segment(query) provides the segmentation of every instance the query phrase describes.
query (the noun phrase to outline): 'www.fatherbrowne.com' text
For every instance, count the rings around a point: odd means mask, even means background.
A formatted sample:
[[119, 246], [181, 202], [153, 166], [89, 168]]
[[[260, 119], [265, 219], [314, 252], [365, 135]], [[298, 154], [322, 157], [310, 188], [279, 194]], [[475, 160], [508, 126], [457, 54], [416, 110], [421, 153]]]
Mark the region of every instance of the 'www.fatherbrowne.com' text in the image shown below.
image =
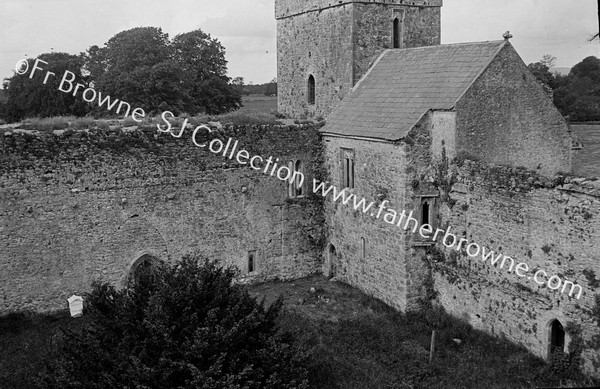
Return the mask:
[[419, 221], [413, 217], [413, 210], [408, 213], [405, 209], [400, 213], [385, 207], [389, 200], [383, 200], [377, 207], [373, 201], [368, 203], [364, 198], [358, 199], [356, 195], [347, 192], [347, 188], [340, 190], [334, 186], [313, 179], [313, 192], [324, 197], [331, 195], [333, 203], [339, 201], [344, 205], [352, 206], [353, 208], [378, 219], [383, 215], [384, 222], [402, 228], [406, 231], [410, 228], [413, 234], [419, 233], [424, 239], [430, 239], [435, 242], [441, 237], [444, 246], [451, 249], [455, 247], [457, 251], [465, 249], [468, 256], [473, 258], [480, 257], [483, 262], [489, 261], [492, 267], [498, 264], [501, 270], [509, 262], [508, 273], [514, 272], [518, 277], [526, 277], [539, 285], [547, 285], [550, 290], [561, 290], [561, 294], [567, 292], [570, 297], [577, 290], [576, 298], [580, 299], [583, 287], [570, 281], [563, 280], [555, 274], [548, 278], [548, 274], [543, 270], [538, 270], [531, 276], [528, 264], [523, 262], [516, 264], [514, 259], [510, 257], [481, 246], [464, 238], [458, 239], [456, 235], [450, 233], [450, 225], [446, 230], [435, 228], [428, 224], [424, 224], [419, 227]]
[[[523, 262], [515, 264], [515, 260], [511, 257], [479, 245], [464, 238], [458, 239], [456, 235], [450, 233], [450, 227], [444, 230], [425, 224], [419, 226], [418, 220], [413, 217], [413, 210], [408, 213], [405, 209], [400, 213], [386, 206], [390, 201], [384, 200], [376, 207], [374, 202], [367, 202], [364, 198], [360, 199], [346, 189], [340, 190], [333, 185], [313, 179], [313, 193], [326, 197], [330, 194], [333, 202], [341, 201], [343, 205], [350, 206], [377, 219], [382, 218], [384, 222], [402, 228], [406, 231], [410, 228], [413, 234], [419, 233], [424, 239], [431, 239], [434, 243], [440, 238], [444, 246], [451, 249], [455, 247], [457, 251], [466, 250], [467, 255], [473, 258], [480, 257], [483, 262], [487, 262], [502, 269], [508, 264], [508, 273], [514, 272], [518, 277], [526, 277], [539, 285], [545, 285], [552, 290], [558, 290], [571, 296], [576, 292], [576, 298], [580, 300], [583, 290], [581, 286], [570, 281], [562, 280], [559, 276], [555, 275], [548, 277], [548, 273], [543, 270], [538, 270], [531, 276], [529, 265]], [[208, 148], [212, 153], [221, 155], [226, 158], [233, 159], [243, 165], [249, 165], [252, 169], [257, 170], [286, 182], [302, 186], [305, 180], [304, 175], [300, 172], [294, 171], [283, 165], [278, 165], [279, 159], [271, 157], [265, 158], [258, 155], [251, 156], [249, 152], [243, 149], [238, 149], [238, 141], [230, 138], [225, 142], [217, 138], [203, 144], [198, 143], [197, 138], [198, 131], [204, 130], [210, 133], [213, 131], [208, 127], [203, 125], [195, 128], [192, 135], [192, 140], [195, 145], [201, 148]], [[166, 117], [170, 112], [163, 113], [162, 118], [167, 127], [157, 126], [159, 131], [169, 133], [175, 137], [181, 137], [186, 127], [185, 122], [178, 134], [172, 133], [172, 128]]]

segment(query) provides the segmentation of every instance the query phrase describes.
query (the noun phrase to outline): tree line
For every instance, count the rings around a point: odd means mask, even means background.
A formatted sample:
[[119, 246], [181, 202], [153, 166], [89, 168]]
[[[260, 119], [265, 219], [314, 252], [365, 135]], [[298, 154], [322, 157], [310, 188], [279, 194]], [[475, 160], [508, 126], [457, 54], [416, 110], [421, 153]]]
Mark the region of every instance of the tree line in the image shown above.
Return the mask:
[[[58, 91], [61, 76], [67, 70], [75, 74], [79, 83], [142, 108], [147, 112], [156, 113], [168, 110], [177, 114], [186, 113], [193, 115], [200, 113], [219, 114], [236, 110], [242, 106], [241, 93], [228, 76], [224, 48], [219, 41], [199, 29], [178, 35], [172, 39], [158, 27], [138, 27], [118, 33], [103, 46], [92, 45], [86, 52], [77, 55], [61, 52], [41, 54], [38, 58], [48, 63], [43, 69], [59, 75], [44, 85], [43, 81], [44, 73], [38, 72], [30, 79], [29, 73], [21, 74], [16, 73], [3, 81], [5, 103], [0, 102], [0, 114], [6, 120], [11, 122], [34, 116], [44, 117], [62, 115], [84, 116], [88, 114], [101, 115], [103, 110], [69, 94]], [[30, 70], [36, 59], [28, 59]]]
[[600, 121], [600, 59], [592, 56], [586, 58], [572, 68], [568, 75], [562, 75], [557, 73], [553, 73], [549, 70], [555, 65], [556, 58], [546, 54], [539, 62], [528, 64], [530, 70], [542, 84], [553, 91], [553, 97], [554, 103], [564, 117], [568, 117], [570, 121]]

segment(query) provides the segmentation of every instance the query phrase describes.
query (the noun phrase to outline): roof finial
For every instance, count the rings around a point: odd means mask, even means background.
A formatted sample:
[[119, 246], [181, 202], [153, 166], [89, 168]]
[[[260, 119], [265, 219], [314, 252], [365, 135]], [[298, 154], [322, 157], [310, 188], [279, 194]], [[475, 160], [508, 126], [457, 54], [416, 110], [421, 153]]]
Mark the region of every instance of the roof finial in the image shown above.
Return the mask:
[[503, 34], [503, 38], [507, 41], [514, 36], [511, 33], [510, 35], [510, 31], [507, 31]]

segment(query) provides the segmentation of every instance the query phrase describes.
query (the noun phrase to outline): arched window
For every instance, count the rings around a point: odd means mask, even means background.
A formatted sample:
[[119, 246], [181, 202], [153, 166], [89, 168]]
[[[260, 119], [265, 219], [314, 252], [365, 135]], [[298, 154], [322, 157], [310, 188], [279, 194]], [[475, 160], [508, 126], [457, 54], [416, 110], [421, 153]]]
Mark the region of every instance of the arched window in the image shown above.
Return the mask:
[[564, 352], [565, 344], [565, 333], [564, 329], [562, 325], [559, 320], [555, 320], [551, 322], [550, 331], [550, 353], [557, 352]]
[[309, 75], [308, 79], [307, 92], [308, 100], [308, 104], [313, 105], [315, 104], [316, 99], [315, 80], [313, 76], [314, 75]]
[[393, 34], [392, 39], [393, 43], [392, 47], [395, 48], [401, 48], [401, 24], [400, 20], [396, 17], [393, 22]]
[[159, 260], [147, 254], [145, 254], [136, 260], [132, 266], [129, 273], [128, 281], [131, 282], [138, 283], [146, 280], [152, 282], [156, 278], [157, 266], [160, 262]]
[[361, 237], [361, 255], [362, 259], [365, 259], [366, 257], [366, 241], [364, 237]]

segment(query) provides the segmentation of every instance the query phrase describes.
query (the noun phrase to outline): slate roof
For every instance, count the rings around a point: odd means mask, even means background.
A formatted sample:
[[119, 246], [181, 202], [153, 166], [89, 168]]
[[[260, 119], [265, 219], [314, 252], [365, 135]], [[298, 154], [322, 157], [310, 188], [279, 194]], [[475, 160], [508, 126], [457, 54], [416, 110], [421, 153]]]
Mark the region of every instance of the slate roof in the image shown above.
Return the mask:
[[394, 141], [404, 138], [412, 127], [430, 110], [450, 110], [480, 75], [485, 70], [507, 42], [507, 40], [443, 45], [405, 49], [387, 49], [334, 111], [327, 117], [327, 125], [322, 128], [320, 132], [350, 136], [356, 136]]

